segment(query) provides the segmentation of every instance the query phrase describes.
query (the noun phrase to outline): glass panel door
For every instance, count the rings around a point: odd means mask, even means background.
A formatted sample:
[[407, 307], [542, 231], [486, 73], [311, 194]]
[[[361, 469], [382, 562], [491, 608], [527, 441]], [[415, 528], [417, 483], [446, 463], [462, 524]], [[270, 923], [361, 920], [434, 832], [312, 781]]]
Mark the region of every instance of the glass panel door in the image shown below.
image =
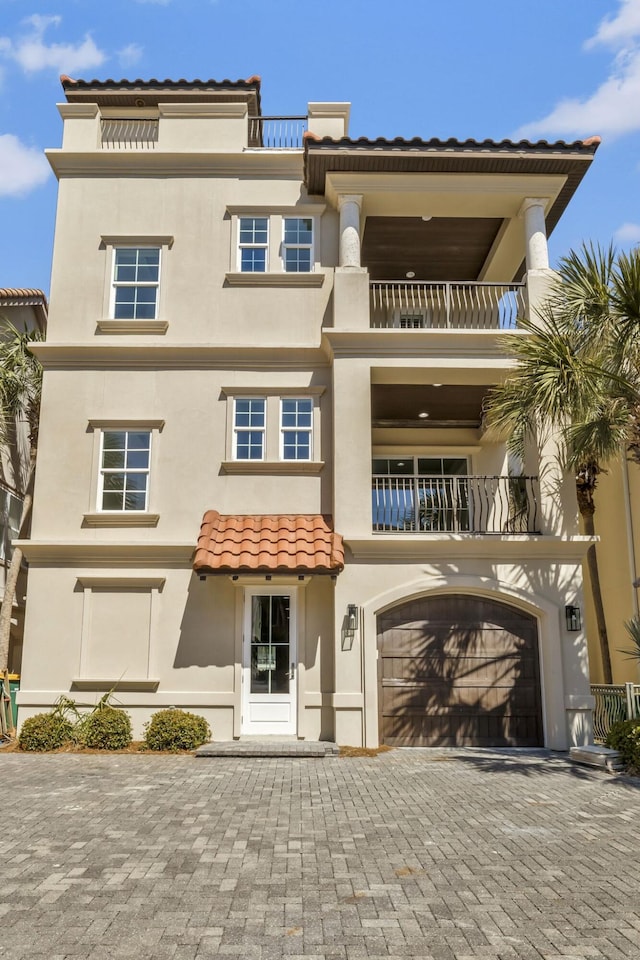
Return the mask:
[[279, 588], [247, 588], [245, 593], [244, 639], [243, 648], [243, 687], [241, 732], [246, 735], [291, 735], [296, 733], [296, 630], [295, 625], [296, 591]]
[[289, 693], [291, 666], [289, 657], [290, 647], [289, 636], [290, 614], [290, 598], [286, 596], [260, 596], [251, 596], [251, 693], [269, 694], [273, 693], [284, 694]]

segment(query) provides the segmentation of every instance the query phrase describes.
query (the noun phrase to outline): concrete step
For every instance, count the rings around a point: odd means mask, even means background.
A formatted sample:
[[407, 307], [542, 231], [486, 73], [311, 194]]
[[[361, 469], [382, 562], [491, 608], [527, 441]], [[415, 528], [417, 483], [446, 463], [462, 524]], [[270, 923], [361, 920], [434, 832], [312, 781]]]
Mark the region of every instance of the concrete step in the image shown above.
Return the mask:
[[212, 742], [199, 747], [194, 756], [211, 758], [220, 757], [276, 757], [325, 758], [339, 755], [339, 748], [336, 743], [325, 741], [305, 741], [288, 738], [248, 738], [232, 741]]
[[623, 768], [619, 752], [601, 745], [595, 744], [579, 747], [572, 747], [569, 752], [571, 760], [577, 763], [605, 770], [614, 773], [620, 772]]

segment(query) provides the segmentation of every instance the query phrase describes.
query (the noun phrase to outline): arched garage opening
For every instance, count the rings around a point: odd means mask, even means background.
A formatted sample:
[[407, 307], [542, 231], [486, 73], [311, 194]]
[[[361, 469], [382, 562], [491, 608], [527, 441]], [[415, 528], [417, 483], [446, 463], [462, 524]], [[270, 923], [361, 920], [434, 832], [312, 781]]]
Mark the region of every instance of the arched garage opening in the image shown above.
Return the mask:
[[543, 745], [542, 704], [540, 682], [537, 621], [534, 617], [510, 605], [491, 598], [469, 595], [447, 594], [412, 599], [382, 612], [377, 618], [379, 731], [381, 743], [398, 746], [510, 746], [531, 747]]

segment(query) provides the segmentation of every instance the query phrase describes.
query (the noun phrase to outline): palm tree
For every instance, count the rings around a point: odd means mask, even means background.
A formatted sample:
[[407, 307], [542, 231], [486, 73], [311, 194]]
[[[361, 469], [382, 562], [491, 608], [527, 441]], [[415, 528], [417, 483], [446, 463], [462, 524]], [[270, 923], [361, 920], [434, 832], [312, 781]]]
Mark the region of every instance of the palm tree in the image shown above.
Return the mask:
[[[42, 381], [42, 369], [40, 363], [30, 351], [30, 344], [44, 340], [44, 335], [39, 331], [22, 332], [4, 318], [0, 330], [0, 444], [11, 444], [21, 430], [25, 431], [28, 442], [29, 454], [23, 485], [25, 492], [20, 521], [20, 535], [24, 535], [24, 531], [30, 516], [37, 449]], [[0, 610], [0, 675], [4, 675], [5, 692], [8, 696], [8, 660], [12, 612], [23, 555], [21, 548], [15, 547], [6, 576], [3, 601]], [[13, 733], [12, 722], [8, 719], [9, 734]]]
[[[535, 318], [519, 322], [530, 336], [506, 341], [505, 347], [517, 362], [514, 373], [490, 394], [487, 411], [489, 425], [506, 437], [509, 449], [523, 458], [526, 442], [553, 433], [559, 438], [562, 465], [574, 472], [578, 505], [586, 535], [595, 536], [595, 492], [599, 476], [609, 462], [640, 439], [638, 411], [640, 378], [638, 359], [640, 348], [640, 253], [616, 256], [613, 248], [604, 250], [585, 245], [580, 252], [572, 252], [562, 260], [548, 300]], [[586, 555], [597, 624], [604, 682], [612, 683], [611, 662], [595, 544], [591, 544]]]

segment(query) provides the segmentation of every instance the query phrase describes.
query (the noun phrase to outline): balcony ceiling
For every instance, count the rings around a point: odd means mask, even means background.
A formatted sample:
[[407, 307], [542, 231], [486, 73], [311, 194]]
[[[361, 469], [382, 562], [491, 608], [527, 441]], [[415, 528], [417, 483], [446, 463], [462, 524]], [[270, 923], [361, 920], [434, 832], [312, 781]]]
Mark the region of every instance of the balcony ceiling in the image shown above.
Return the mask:
[[419, 217], [391, 217], [369, 216], [366, 220], [362, 248], [362, 264], [368, 268], [372, 280], [404, 279], [410, 270], [416, 275], [411, 279], [427, 281], [470, 281], [478, 279], [502, 224], [502, 218], [489, 218], [435, 217], [426, 221]]
[[[480, 427], [483, 399], [491, 388], [486, 385], [443, 385], [438, 387], [431, 385], [401, 384], [373, 384], [372, 389], [372, 420], [374, 426], [427, 427], [448, 425], [453, 426]], [[427, 412], [429, 416], [421, 418], [419, 414]]]

